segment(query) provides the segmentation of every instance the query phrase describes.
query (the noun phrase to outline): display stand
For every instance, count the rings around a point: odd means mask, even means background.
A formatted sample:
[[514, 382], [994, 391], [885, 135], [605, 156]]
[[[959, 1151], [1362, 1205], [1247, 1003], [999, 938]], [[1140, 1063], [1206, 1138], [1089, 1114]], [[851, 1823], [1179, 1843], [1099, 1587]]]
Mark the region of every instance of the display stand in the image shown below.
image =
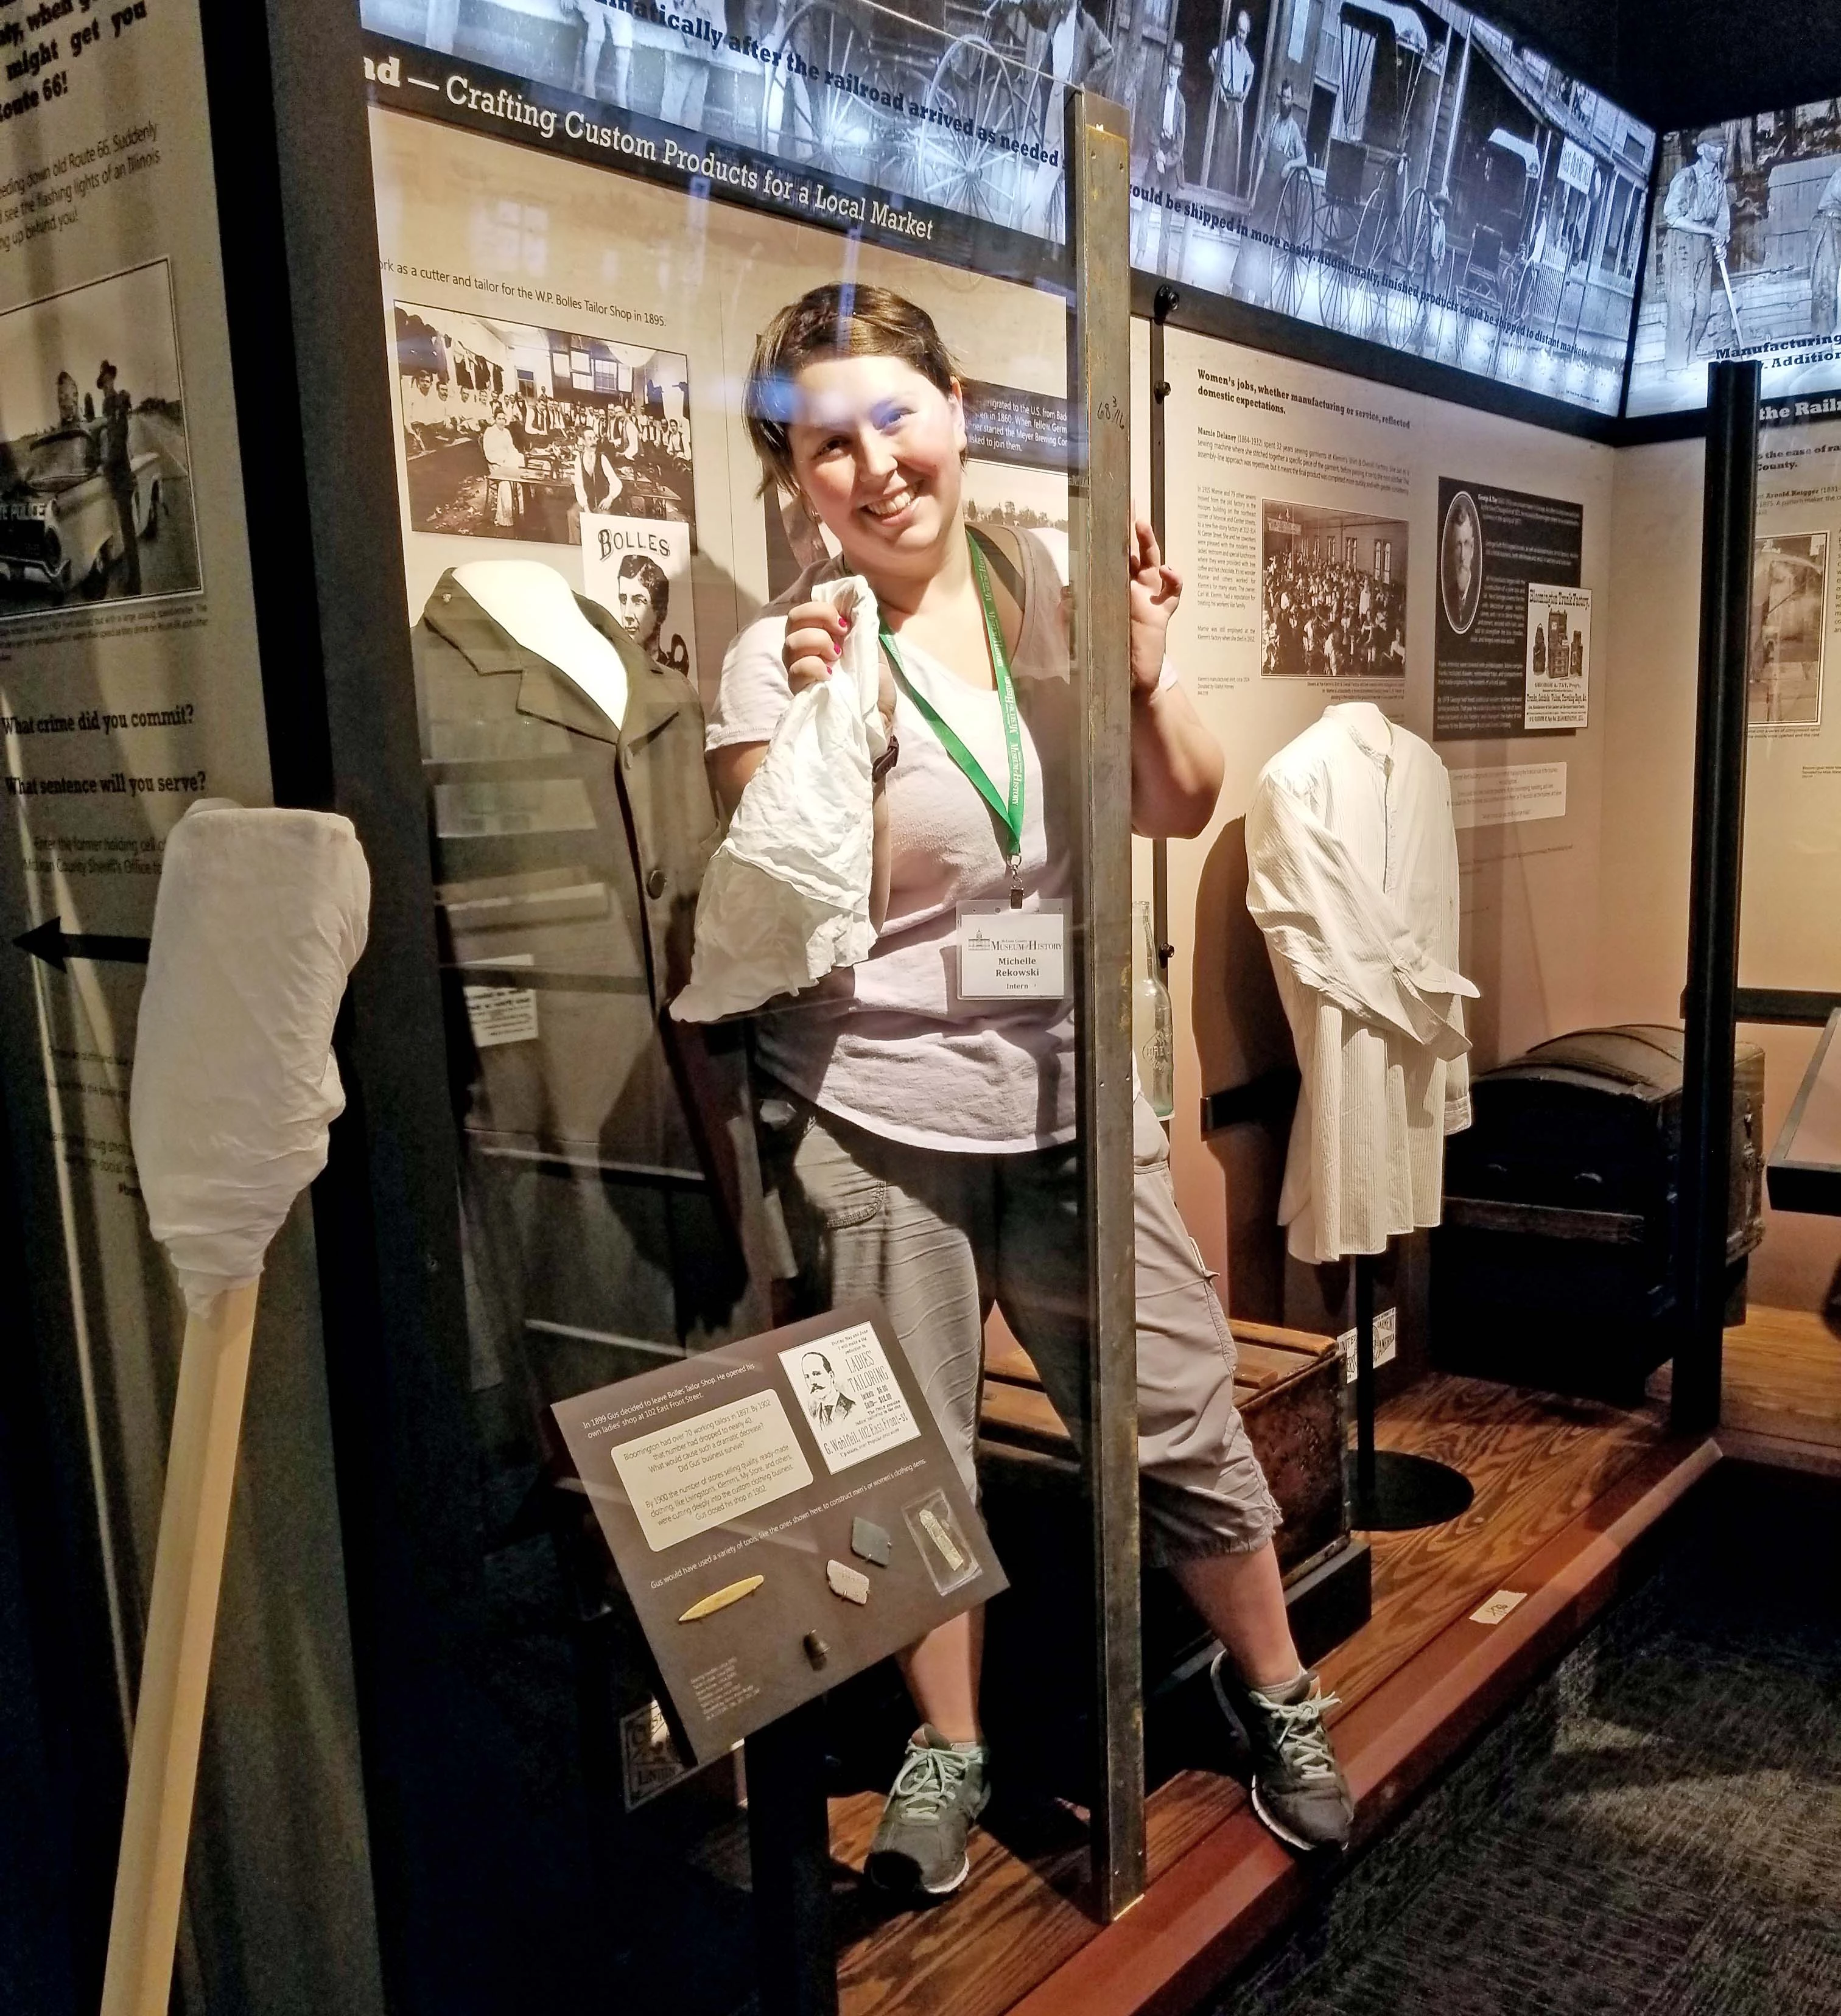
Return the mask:
[[758, 2007], [762, 2016], [836, 2016], [839, 2007], [830, 1895], [830, 1863], [821, 1699], [807, 1703], [747, 1738], [744, 1748]]
[[1719, 1425], [1728, 1289], [1728, 1252], [1739, 919], [1760, 405], [1760, 367], [1756, 362], [1720, 362], [1710, 367], [1702, 545], [1702, 590], [1684, 1066], [1676, 1291], [1681, 1324], [1672, 1384], [1671, 1424], [1679, 1433], [1704, 1433]]
[[1357, 1439], [1356, 1449], [1345, 1457], [1351, 1527], [1362, 1531], [1406, 1532], [1443, 1523], [1460, 1516], [1472, 1503], [1473, 1486], [1461, 1472], [1435, 1460], [1375, 1447], [1376, 1381], [1374, 1350], [1374, 1255], [1355, 1257]]

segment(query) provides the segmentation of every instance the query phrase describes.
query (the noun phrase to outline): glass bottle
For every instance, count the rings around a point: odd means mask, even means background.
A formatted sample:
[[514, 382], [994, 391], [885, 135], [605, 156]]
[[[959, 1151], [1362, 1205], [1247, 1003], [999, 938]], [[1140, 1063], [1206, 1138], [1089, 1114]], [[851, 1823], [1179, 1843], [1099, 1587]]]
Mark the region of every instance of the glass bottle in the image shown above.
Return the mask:
[[1146, 901], [1135, 903], [1139, 942], [1133, 993], [1133, 1041], [1142, 1089], [1159, 1119], [1168, 1119], [1173, 1113], [1173, 1027], [1171, 999], [1162, 980], [1154, 933], [1151, 905]]

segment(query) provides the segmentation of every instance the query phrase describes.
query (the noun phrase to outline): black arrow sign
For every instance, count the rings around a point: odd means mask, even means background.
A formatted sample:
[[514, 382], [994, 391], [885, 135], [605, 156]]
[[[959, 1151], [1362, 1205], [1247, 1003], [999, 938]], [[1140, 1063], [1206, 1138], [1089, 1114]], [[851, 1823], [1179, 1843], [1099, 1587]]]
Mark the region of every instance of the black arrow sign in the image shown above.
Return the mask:
[[66, 934], [59, 918], [54, 918], [14, 939], [15, 946], [63, 971], [69, 959], [77, 959], [145, 965], [149, 961], [150, 939], [92, 934]]

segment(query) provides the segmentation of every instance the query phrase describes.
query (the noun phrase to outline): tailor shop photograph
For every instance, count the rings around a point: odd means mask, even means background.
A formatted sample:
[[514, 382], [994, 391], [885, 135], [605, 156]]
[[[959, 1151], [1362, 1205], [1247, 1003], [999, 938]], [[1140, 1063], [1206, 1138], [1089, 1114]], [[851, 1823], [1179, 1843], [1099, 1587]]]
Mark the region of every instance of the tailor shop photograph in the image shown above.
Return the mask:
[[398, 302], [394, 307], [395, 360], [412, 527], [414, 531], [557, 545], [579, 545], [585, 513], [694, 521], [687, 360], [682, 355], [555, 329]]
[[190, 479], [191, 459], [168, 262], [161, 260], [0, 315], [0, 410], [6, 436], [0, 443], [0, 620], [68, 606], [196, 593], [202, 585]]
[[1263, 504], [1262, 674], [1268, 677], [1402, 679], [1405, 675], [1408, 522], [1360, 512], [1266, 502]]

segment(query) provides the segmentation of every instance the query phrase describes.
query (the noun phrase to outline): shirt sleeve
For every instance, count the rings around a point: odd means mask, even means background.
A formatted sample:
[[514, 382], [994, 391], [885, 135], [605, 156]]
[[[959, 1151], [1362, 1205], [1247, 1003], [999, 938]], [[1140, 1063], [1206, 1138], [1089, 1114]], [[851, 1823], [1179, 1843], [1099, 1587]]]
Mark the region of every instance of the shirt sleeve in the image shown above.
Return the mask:
[[787, 623], [787, 610], [776, 607], [763, 613], [738, 633], [726, 655], [716, 696], [708, 713], [705, 737], [706, 751], [730, 745], [769, 741], [793, 698], [783, 661]]
[[1249, 875], [1247, 906], [1274, 950], [1302, 984], [1362, 1021], [1388, 1024], [1432, 1053], [1450, 1060], [1470, 1047], [1452, 1013], [1457, 998], [1476, 995], [1472, 983], [1428, 955], [1389, 897], [1328, 825], [1299, 780], [1268, 775], [1259, 780], [1246, 821]]

